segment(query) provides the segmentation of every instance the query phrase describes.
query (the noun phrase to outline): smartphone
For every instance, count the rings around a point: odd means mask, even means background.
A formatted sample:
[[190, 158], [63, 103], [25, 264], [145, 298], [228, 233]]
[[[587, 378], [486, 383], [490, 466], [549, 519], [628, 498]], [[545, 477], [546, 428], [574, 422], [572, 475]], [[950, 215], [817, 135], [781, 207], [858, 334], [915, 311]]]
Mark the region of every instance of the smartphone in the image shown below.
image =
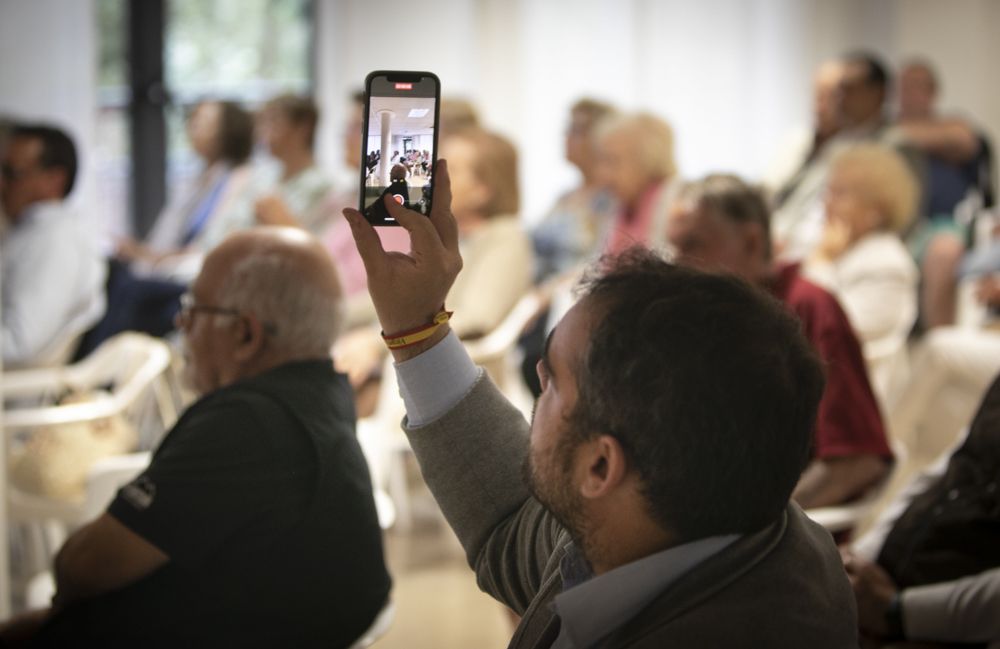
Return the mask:
[[440, 98], [440, 81], [434, 73], [414, 71], [374, 71], [365, 80], [365, 102], [360, 187], [360, 209], [370, 223], [376, 226], [398, 226], [385, 208], [383, 197], [387, 195], [408, 208], [429, 216], [433, 194], [433, 170], [437, 155], [437, 140]]

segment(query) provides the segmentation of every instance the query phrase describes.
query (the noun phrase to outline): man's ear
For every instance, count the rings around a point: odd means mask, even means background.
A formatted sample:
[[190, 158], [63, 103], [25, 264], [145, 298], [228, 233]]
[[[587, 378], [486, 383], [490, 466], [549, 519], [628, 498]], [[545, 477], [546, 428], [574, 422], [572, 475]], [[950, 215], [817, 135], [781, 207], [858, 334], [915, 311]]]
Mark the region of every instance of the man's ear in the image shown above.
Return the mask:
[[628, 462], [623, 447], [615, 437], [605, 434], [583, 442], [577, 447], [575, 460], [580, 494], [586, 499], [598, 499], [610, 494], [625, 481], [628, 471]]
[[747, 222], [742, 226], [745, 251], [751, 259], [767, 258], [766, 243], [766, 235], [761, 224], [753, 222]]
[[237, 322], [235, 334], [237, 338], [234, 353], [237, 360], [244, 362], [251, 360], [262, 350], [265, 342], [266, 334], [263, 324], [254, 314], [241, 314]]

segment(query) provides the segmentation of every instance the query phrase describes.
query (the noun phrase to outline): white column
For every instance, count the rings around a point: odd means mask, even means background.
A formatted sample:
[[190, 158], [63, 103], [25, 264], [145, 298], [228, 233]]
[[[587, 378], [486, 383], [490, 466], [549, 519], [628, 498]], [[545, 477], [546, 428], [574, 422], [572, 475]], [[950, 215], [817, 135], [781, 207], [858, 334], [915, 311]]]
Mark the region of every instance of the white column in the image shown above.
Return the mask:
[[392, 154], [392, 121], [394, 113], [388, 110], [382, 110], [377, 113], [380, 119], [381, 135], [381, 152], [379, 176], [381, 185], [386, 186], [390, 185], [389, 178], [391, 166], [390, 161]]

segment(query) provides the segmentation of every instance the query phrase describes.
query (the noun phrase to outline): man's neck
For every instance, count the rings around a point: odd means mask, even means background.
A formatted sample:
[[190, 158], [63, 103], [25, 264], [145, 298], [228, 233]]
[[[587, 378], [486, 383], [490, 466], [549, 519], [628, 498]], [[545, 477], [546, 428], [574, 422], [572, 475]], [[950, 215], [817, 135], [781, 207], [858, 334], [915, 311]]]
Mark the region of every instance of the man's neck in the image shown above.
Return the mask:
[[665, 530], [647, 514], [645, 503], [638, 501], [619, 501], [601, 512], [591, 512], [589, 528], [584, 530], [580, 540], [581, 548], [596, 576], [645, 557], [678, 545], [676, 536]]

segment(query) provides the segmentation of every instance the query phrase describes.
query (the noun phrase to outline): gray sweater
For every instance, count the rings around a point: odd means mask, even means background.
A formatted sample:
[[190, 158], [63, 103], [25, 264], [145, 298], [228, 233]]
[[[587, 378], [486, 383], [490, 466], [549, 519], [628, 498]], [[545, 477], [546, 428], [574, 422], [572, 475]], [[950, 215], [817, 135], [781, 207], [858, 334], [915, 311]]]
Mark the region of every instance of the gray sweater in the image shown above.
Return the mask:
[[[521, 466], [527, 453], [529, 425], [484, 375], [460, 403], [438, 420], [416, 429], [404, 425], [427, 482], [463, 546], [482, 589], [524, 617], [508, 646], [520, 649], [549, 648], [555, 637], [551, 600], [563, 590], [559, 566], [571, 542], [568, 534], [528, 492], [521, 476]], [[808, 520], [797, 506], [790, 504], [779, 521], [753, 534], [746, 535], [703, 562], [665, 589], [653, 602], [591, 646], [603, 648], [720, 647], [781, 647], [838, 648], [858, 646], [854, 598], [832, 539], [825, 530]]]

